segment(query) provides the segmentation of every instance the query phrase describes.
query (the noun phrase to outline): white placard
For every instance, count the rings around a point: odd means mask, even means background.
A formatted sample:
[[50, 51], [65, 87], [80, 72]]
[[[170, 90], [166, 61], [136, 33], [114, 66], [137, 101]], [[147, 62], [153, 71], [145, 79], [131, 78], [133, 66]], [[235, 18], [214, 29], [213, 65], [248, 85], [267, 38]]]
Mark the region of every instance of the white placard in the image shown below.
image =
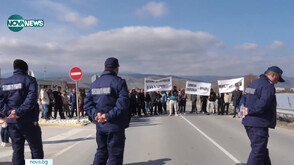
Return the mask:
[[191, 81], [187, 81], [186, 83], [186, 87], [185, 92], [187, 94], [194, 94], [204, 96], [208, 96], [210, 95], [211, 83], [195, 82]]
[[172, 90], [172, 77], [169, 77], [165, 78], [156, 80], [148, 78], [144, 78], [144, 87], [146, 92], [159, 91], [168, 91]]
[[226, 93], [233, 92], [235, 89], [235, 85], [238, 85], [239, 86], [239, 90], [244, 91], [244, 77], [240, 78], [239, 78], [224, 80], [218, 80], [219, 93]]

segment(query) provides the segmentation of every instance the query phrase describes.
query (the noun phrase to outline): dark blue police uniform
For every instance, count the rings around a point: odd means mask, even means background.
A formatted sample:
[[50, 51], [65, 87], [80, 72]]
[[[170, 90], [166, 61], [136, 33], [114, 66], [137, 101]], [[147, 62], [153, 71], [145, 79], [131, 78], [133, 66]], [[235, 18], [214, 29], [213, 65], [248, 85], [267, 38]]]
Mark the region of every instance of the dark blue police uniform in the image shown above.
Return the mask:
[[275, 88], [273, 83], [269, 80], [267, 76], [263, 74], [259, 79], [251, 83], [247, 88], [245, 92], [244, 101], [245, 101], [244, 106], [248, 108], [248, 115], [243, 119], [242, 123], [245, 127], [246, 131], [251, 143], [251, 152], [248, 159], [247, 165], [270, 165], [271, 163], [267, 146], [269, 136], [269, 132], [268, 128], [275, 128], [276, 124], [276, 105], [277, 105], [275, 93]]
[[[123, 165], [123, 157], [125, 141], [125, 128], [129, 127], [128, 110], [129, 105], [128, 90], [126, 81], [117, 76], [116, 73], [110, 70], [106, 70], [102, 73], [101, 77], [92, 83], [85, 99], [85, 103], [84, 108], [88, 115], [94, 119], [98, 113], [105, 114], [107, 121], [108, 122], [102, 123], [95, 121], [97, 130], [96, 135], [96, 141], [98, 145], [97, 153], [96, 153], [93, 165], [106, 165], [107, 161], [109, 165]], [[107, 62], [113, 63], [114, 58], [106, 59], [105, 65], [106, 67]], [[113, 66], [118, 66], [118, 60], [116, 65]]]
[[[43, 150], [41, 135], [41, 129], [38, 123], [39, 111], [39, 107], [37, 102], [38, 96], [38, 92], [36, 79], [28, 75], [26, 71], [23, 67], [14, 66], [15, 68], [13, 76], [10, 77], [3, 81], [0, 88], [0, 112], [8, 116], [9, 116], [12, 110], [16, 110], [16, 115], [20, 117], [17, 119], [7, 119], [9, 129], [9, 133], [12, 140], [13, 156], [12, 160], [14, 165], [25, 165], [24, 156], [24, 144], [26, 139], [31, 150], [32, 159], [43, 159], [44, 155]], [[20, 60], [20, 65], [27, 65], [24, 61]]]

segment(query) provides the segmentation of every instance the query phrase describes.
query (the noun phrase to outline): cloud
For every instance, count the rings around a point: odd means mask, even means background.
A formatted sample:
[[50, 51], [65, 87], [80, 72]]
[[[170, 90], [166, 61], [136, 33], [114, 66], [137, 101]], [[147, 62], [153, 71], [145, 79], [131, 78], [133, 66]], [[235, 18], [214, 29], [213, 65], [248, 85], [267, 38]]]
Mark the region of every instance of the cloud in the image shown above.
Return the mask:
[[49, 13], [54, 13], [58, 15], [59, 20], [68, 22], [75, 25], [82, 27], [87, 27], [94, 26], [98, 24], [98, 19], [92, 15], [82, 16], [76, 11], [75, 11], [60, 3], [55, 2], [48, 0], [38, 0], [40, 1], [35, 1], [43, 8], [50, 9], [51, 12]]
[[286, 46], [285, 45], [283, 42], [276, 40], [274, 41], [273, 41], [271, 45], [270, 44], [269, 49], [274, 50], [280, 49]]
[[82, 18], [78, 13], [72, 12], [68, 12], [70, 13], [67, 13], [62, 17], [61, 18], [68, 22], [72, 23], [79, 26], [85, 26], [83, 27], [93, 26], [97, 24], [98, 22], [98, 20], [93, 16], [89, 16]]
[[244, 43], [241, 45], [236, 46], [236, 48], [241, 50], [248, 51], [254, 51], [258, 50], [259, 46], [255, 43]]
[[163, 2], [150, 2], [148, 3], [141, 8], [137, 10], [137, 15], [140, 17], [144, 17], [150, 15], [155, 18], [159, 18], [165, 16], [168, 12], [168, 10], [166, 6]]
[[[69, 42], [51, 43], [26, 42], [25, 40], [20, 40], [2, 37], [0, 40], [0, 53], [6, 54], [5, 58], [12, 60], [16, 57], [26, 59], [31, 63], [35, 65], [34, 67], [40, 70], [45, 66], [52, 72], [56, 71], [65, 72], [72, 66], [81, 66], [86, 71], [90, 72], [103, 70], [103, 63], [106, 58], [112, 56], [119, 58], [121, 65], [121, 70], [128, 72], [151, 73], [161, 73], [165, 74], [182, 73], [189, 74], [189, 66], [183, 70], [176, 67], [183, 68], [187, 62], [192, 66], [195, 61], [205, 60], [205, 53], [211, 48], [217, 47], [220, 42], [215, 36], [205, 32], [194, 32], [186, 30], [180, 30], [167, 27], [127, 27], [123, 28], [99, 32], [78, 38]], [[170, 66], [175, 67], [174, 71], [170, 71]], [[1, 60], [0, 65], [3, 65]]]
[[[232, 48], [220, 48], [220, 45], [225, 45], [217, 37], [206, 32], [196, 32], [168, 27], [153, 27], [138, 26], [134, 27], [127, 27], [98, 32], [71, 40], [72, 41], [54, 43], [50, 42], [28, 42], [25, 40], [15, 39], [7, 37], [0, 37], [0, 55], [1, 59], [0, 64], [2, 71], [7, 72], [11, 72], [11, 66], [14, 59], [19, 58], [26, 60], [29, 64], [31, 68], [39, 78], [43, 78], [43, 72], [45, 66], [48, 74], [59, 73], [65, 73], [64, 76], [68, 76], [68, 72], [73, 66], [78, 66], [85, 72], [95, 73], [103, 71], [105, 58], [114, 56], [118, 58], [120, 62], [120, 72], [151, 73], [155, 74], [178, 75], [239, 75], [251, 73], [262, 73], [267, 66], [266, 64], [271, 64], [277, 61], [276, 57], [272, 59], [259, 58], [253, 59], [246, 56], [236, 56]], [[282, 61], [293, 61], [293, 57], [287, 60], [282, 60], [287, 57], [277, 57]], [[284, 68], [282, 64], [278, 66]]]

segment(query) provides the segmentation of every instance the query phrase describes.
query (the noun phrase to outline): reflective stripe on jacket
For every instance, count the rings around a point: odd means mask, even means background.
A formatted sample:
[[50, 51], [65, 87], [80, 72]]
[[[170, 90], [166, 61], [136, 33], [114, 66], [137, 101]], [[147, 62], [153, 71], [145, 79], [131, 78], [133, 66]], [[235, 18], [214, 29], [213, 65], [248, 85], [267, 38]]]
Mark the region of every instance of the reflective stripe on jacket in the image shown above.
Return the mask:
[[96, 122], [98, 130], [106, 132], [113, 132], [120, 131], [128, 127], [129, 123], [129, 117], [128, 119], [129, 111], [129, 101], [128, 90], [127, 85], [125, 80], [117, 76], [114, 72], [110, 71], [104, 71], [100, 77], [90, 85], [90, 89], [86, 96], [84, 103], [84, 108], [88, 115], [94, 120], [97, 113], [101, 113], [106, 115], [107, 122], [103, 124]]
[[16, 114], [21, 117], [17, 120], [7, 119], [7, 123], [24, 122], [31, 122], [38, 121], [39, 112], [38, 97], [38, 88], [36, 79], [30, 76], [25, 72], [21, 70], [17, 69], [14, 72], [13, 76], [10, 77], [3, 81], [0, 87], [0, 112], [6, 115], [8, 117], [11, 112], [11, 110], [16, 110]]

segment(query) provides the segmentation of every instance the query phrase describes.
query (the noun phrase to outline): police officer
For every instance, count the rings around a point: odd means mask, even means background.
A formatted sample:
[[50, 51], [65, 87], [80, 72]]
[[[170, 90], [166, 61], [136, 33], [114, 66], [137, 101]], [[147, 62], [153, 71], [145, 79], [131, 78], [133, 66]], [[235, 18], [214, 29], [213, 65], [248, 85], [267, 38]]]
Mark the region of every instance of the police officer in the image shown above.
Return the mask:
[[281, 77], [283, 72], [280, 68], [276, 66], [272, 66], [267, 69], [264, 74], [262, 74], [258, 80], [256, 80], [249, 85], [245, 92], [245, 102], [244, 107], [242, 110], [245, 116], [243, 119], [242, 123], [245, 127], [246, 131], [251, 143], [251, 152], [248, 159], [247, 165], [270, 165], [271, 163], [267, 146], [269, 134], [268, 128], [275, 128], [276, 124], [276, 107], [277, 105], [275, 93], [275, 88], [274, 84], [280, 82], [284, 82], [284, 79]]
[[93, 165], [105, 165], [108, 161], [108, 165], [123, 165], [123, 158], [125, 142], [125, 128], [129, 127], [128, 110], [129, 105], [128, 88], [125, 80], [117, 76], [119, 71], [119, 63], [117, 59], [113, 57], [111, 57], [105, 60], [105, 70], [102, 74], [101, 77], [92, 83], [85, 99], [85, 103], [84, 108], [87, 114], [95, 120], [97, 132], [96, 133], [96, 140], [98, 147], [95, 157]]
[[41, 135], [41, 129], [38, 123], [39, 112], [38, 99], [38, 92], [36, 79], [28, 75], [28, 66], [26, 62], [20, 59], [16, 59], [13, 64], [14, 70], [13, 76], [10, 77], [3, 81], [0, 87], [0, 112], [6, 116], [9, 129], [9, 133], [12, 140], [13, 155], [12, 160], [14, 165], [25, 165], [24, 154], [24, 145], [26, 139], [31, 150], [32, 159], [43, 159], [44, 155], [43, 150]]

